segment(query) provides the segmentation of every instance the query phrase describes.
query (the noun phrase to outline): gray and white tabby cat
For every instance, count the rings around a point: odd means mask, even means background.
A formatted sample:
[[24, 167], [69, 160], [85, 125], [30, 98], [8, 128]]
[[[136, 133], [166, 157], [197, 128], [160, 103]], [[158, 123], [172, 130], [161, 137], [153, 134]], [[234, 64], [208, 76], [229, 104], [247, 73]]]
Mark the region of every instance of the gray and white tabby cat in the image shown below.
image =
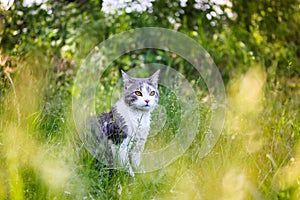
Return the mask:
[[150, 127], [151, 113], [157, 105], [159, 97], [158, 84], [158, 79], [160, 71], [159, 70], [148, 78], [137, 78], [131, 77], [122, 71], [122, 76], [124, 84], [124, 90], [123, 94], [109, 113], [103, 113], [99, 116], [90, 120], [91, 132], [96, 136], [98, 143], [102, 140], [107, 141], [107, 147], [105, 155], [113, 157], [110, 163], [112, 166], [117, 160], [117, 164], [124, 168], [131, 176], [135, 176], [133, 170], [139, 167], [141, 160], [141, 156], [146, 142]]

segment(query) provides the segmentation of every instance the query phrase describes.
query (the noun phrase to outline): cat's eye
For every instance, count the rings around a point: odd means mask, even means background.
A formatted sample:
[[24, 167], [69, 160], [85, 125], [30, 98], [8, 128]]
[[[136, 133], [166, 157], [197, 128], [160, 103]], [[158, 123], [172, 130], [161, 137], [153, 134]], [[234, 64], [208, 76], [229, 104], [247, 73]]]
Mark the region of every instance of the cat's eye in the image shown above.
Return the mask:
[[155, 95], [155, 91], [151, 91], [150, 94], [150, 96], [154, 96]]
[[140, 96], [142, 96], [142, 93], [139, 91], [135, 91], [135, 95]]

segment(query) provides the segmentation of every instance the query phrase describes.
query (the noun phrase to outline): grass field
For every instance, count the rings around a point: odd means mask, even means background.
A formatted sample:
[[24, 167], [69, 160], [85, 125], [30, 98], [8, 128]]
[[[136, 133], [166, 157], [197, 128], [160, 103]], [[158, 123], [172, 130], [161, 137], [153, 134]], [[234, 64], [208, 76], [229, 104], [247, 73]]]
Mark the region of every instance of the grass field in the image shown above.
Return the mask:
[[[170, 165], [151, 173], [139, 174], [134, 178], [130, 177], [127, 173], [115, 170], [107, 170], [85, 149], [84, 145], [76, 136], [76, 132], [72, 117], [71, 103], [72, 79], [73, 75], [66, 73], [54, 73], [49, 70], [40, 68], [31, 63], [25, 63], [13, 77], [7, 72], [8, 90], [1, 98], [0, 149], [0, 199], [157, 199], [300, 199], [300, 189], [299, 185], [300, 171], [300, 145], [299, 141], [300, 125], [300, 89], [299, 80], [286, 78], [274, 80], [268, 76], [266, 71], [258, 67], [252, 67], [245, 73], [230, 80], [226, 85], [227, 97], [227, 102], [225, 126], [217, 143], [209, 154], [203, 158], [199, 156], [199, 148], [201, 144], [201, 131], [186, 153]], [[209, 111], [203, 102], [200, 111], [204, 117]], [[161, 104], [168, 104], [168, 98], [163, 98]], [[165, 135], [170, 133], [166, 131]]]

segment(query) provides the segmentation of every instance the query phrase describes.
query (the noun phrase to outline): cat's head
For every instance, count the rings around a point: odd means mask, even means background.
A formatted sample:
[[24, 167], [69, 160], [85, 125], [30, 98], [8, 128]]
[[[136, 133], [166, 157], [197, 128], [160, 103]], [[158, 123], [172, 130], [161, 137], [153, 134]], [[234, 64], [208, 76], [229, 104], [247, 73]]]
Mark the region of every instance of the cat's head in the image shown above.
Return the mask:
[[122, 70], [122, 74], [124, 85], [124, 92], [123, 97], [126, 104], [130, 107], [137, 110], [146, 111], [151, 111], [154, 109], [158, 102], [159, 97], [158, 84], [158, 79], [160, 71], [158, 69], [158, 71], [154, 73], [151, 77], [145, 78], [135, 78], [130, 76], [123, 71]]

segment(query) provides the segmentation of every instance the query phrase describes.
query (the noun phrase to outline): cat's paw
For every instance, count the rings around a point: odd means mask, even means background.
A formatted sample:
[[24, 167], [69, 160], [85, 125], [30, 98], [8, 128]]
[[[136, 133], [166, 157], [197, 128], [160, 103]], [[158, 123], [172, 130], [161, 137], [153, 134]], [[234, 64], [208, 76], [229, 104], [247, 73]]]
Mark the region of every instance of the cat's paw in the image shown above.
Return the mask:
[[135, 177], [135, 174], [132, 169], [129, 169], [129, 174], [131, 177]]
[[127, 171], [132, 178], [133, 176], [134, 178], [135, 174], [131, 165], [128, 163], [126, 166], [126, 173]]

